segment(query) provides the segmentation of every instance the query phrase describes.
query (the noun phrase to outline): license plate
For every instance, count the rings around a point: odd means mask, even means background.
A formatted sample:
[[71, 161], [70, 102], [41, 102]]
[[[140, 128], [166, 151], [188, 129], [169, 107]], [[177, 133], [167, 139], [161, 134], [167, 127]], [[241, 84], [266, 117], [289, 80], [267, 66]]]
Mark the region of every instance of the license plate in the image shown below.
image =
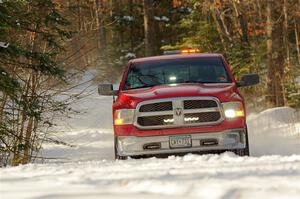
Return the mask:
[[176, 136], [170, 136], [169, 139], [170, 148], [187, 148], [192, 146], [192, 140], [190, 135], [180, 135]]

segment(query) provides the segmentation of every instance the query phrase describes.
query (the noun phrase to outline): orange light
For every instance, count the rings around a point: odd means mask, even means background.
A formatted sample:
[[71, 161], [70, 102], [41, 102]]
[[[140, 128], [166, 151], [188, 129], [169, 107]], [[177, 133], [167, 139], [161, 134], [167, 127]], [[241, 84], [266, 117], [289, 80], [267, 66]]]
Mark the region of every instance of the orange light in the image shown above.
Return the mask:
[[237, 111], [236, 112], [236, 116], [239, 117], [244, 117], [244, 111], [243, 110], [239, 110]]
[[185, 49], [181, 50], [181, 53], [184, 54], [194, 53], [198, 53], [201, 51], [198, 49]]
[[236, 110], [236, 116], [239, 117], [244, 117], [245, 116], [243, 106], [241, 103], [238, 110]]
[[122, 118], [118, 118], [116, 119], [115, 120], [115, 125], [123, 125], [124, 124], [124, 120]]
[[121, 118], [121, 113], [119, 112], [120, 113], [116, 112], [115, 114], [115, 118], [114, 123], [116, 125], [123, 125], [124, 123], [124, 121], [122, 117]]

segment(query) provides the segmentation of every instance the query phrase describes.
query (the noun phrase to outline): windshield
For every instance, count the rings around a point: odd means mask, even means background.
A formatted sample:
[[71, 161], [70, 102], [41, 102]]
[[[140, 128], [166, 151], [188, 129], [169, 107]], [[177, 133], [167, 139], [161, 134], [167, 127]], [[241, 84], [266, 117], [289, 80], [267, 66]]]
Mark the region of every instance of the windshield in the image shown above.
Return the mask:
[[152, 62], [137, 63], [131, 64], [128, 72], [124, 87], [124, 90], [126, 90], [149, 87], [164, 84], [191, 83], [227, 83], [232, 82], [221, 58], [216, 57], [214, 58], [201, 58], [185, 59], [167, 60], [163, 60]]

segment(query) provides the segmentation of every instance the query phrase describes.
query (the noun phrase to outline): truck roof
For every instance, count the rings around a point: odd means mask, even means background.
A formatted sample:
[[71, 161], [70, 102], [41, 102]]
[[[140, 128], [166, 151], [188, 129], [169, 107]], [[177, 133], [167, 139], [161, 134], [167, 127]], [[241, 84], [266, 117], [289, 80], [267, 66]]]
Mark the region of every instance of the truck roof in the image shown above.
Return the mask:
[[181, 54], [165, 55], [149, 57], [139, 58], [130, 60], [131, 63], [146, 62], [157, 61], [161, 60], [178, 59], [194, 58], [209, 57], [222, 57], [222, 55], [221, 54], [213, 53], [195, 53], [193, 54]]

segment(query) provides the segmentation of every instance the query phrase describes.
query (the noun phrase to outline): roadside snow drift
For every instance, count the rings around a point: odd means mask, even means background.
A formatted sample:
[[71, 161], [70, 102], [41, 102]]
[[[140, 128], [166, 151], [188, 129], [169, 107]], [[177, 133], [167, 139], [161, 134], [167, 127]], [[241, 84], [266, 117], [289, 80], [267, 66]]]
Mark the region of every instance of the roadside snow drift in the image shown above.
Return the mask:
[[75, 107], [79, 109], [84, 109], [86, 113], [82, 116], [63, 122], [61, 132], [57, 136], [69, 143], [74, 145], [74, 147], [51, 145], [45, 145], [41, 155], [55, 159], [28, 165], [11, 168], [0, 168], [0, 198], [6, 199], [23, 198], [37, 199], [78, 198], [103, 198], [107, 199], [116, 198], [152, 198], [196, 198], [219, 199], [251, 199], [255, 198], [282, 199], [300, 199], [300, 121], [295, 110], [288, 108], [279, 108], [267, 110], [259, 114], [249, 116], [248, 122], [250, 141], [251, 157], [240, 157], [228, 152], [220, 155], [187, 155], [183, 157], [172, 156], [166, 159], [158, 159], [154, 158], [146, 159], [119, 161], [113, 160], [113, 135], [111, 121], [111, 98], [105, 97], [99, 97], [95, 94], [79, 102]]
[[266, 155], [285, 155], [300, 154], [300, 114], [294, 109], [287, 107], [280, 107], [266, 110], [258, 114], [254, 115], [250, 115], [247, 122], [248, 126], [250, 142], [251, 155], [257, 156]]

